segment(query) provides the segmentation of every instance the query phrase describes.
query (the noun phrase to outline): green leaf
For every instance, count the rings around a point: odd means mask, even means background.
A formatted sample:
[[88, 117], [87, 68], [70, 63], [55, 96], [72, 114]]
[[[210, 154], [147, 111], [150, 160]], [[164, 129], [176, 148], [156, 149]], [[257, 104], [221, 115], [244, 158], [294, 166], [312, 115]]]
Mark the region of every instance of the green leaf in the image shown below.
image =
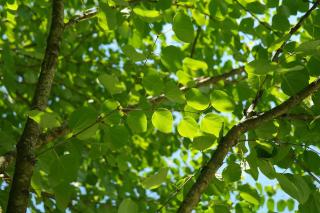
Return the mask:
[[166, 181], [167, 178], [168, 168], [161, 168], [157, 174], [150, 176], [143, 180], [142, 183], [143, 187], [149, 189], [154, 189], [159, 187], [162, 183]]
[[145, 132], [147, 129], [147, 118], [144, 112], [140, 111], [131, 111], [133, 112], [129, 112], [127, 119], [128, 124], [132, 131], [136, 133], [138, 133]]
[[25, 72], [23, 76], [24, 76], [24, 79], [26, 82], [27, 83], [33, 84], [37, 82], [38, 78], [37, 74], [35, 72], [31, 71], [26, 71], [28, 72]]
[[193, 82], [192, 76], [191, 76], [186, 72], [179, 70], [176, 74], [178, 78], [179, 83], [182, 83], [180, 84], [187, 86], [191, 86], [188, 84], [192, 84]]
[[118, 213], [138, 213], [139, 211], [138, 205], [133, 201], [130, 199], [129, 198], [122, 200], [122, 201], [119, 206], [118, 211]]
[[257, 162], [260, 170], [264, 175], [270, 179], [274, 179], [276, 174], [275, 171], [274, 167], [273, 166], [269, 160], [259, 159], [258, 158]]
[[309, 72], [310, 75], [312, 76], [316, 76], [316, 77], [320, 75], [320, 68], [319, 70], [320, 64], [320, 60], [313, 56], [309, 59], [309, 60], [307, 64], [307, 68]]
[[252, 34], [254, 33], [254, 20], [251, 18], [245, 18], [243, 19], [242, 19], [239, 26], [239, 30], [245, 33]]
[[303, 204], [299, 205], [299, 212], [304, 213], [318, 213], [320, 210], [320, 193], [318, 191], [314, 191], [309, 197], [309, 199]]
[[6, 3], [6, 7], [10, 10], [16, 11], [17, 10], [19, 6], [17, 0], [13, 1], [10, 1], [12, 2], [8, 1]]
[[68, 206], [68, 205], [71, 200], [72, 193], [73, 191], [73, 187], [69, 185], [71, 184], [66, 183], [62, 183], [53, 188], [55, 197], [55, 200], [59, 209], [60, 210], [64, 211]]
[[227, 13], [228, 9], [228, 6], [224, 0], [211, 0], [208, 7], [210, 14], [212, 17], [216, 17], [220, 19], [221, 19], [225, 18], [222, 16]]
[[68, 184], [75, 180], [77, 177], [79, 171], [80, 157], [78, 152], [74, 151], [72, 153], [66, 154], [62, 156], [57, 156], [55, 160], [51, 164], [48, 176], [48, 182], [50, 185], [50, 187], [55, 187], [60, 185], [61, 184]]
[[83, 131], [79, 134], [77, 134], [77, 138], [81, 140], [86, 140], [96, 135], [96, 133], [99, 128], [99, 124], [94, 124], [94, 125], [90, 127], [85, 129], [85, 131]]
[[193, 71], [202, 70], [206, 71], [208, 68], [208, 66], [206, 62], [198, 60], [192, 58], [186, 57], [183, 61], [183, 66]]
[[160, 58], [163, 65], [171, 72], [175, 72], [180, 69], [181, 69], [182, 65], [182, 61], [184, 57], [184, 55], [180, 48], [171, 45], [166, 47], [161, 51], [161, 58]]
[[248, 4], [247, 5], [248, 10], [249, 10], [257, 14], [264, 14], [266, 7], [263, 3], [262, 5], [259, 1], [254, 1]]
[[247, 184], [239, 186], [239, 188], [240, 194], [239, 194], [241, 198], [250, 203], [254, 205], [259, 206], [260, 202], [260, 198], [258, 192], [254, 188]]
[[213, 90], [210, 97], [211, 97], [211, 105], [216, 109], [221, 112], [232, 112], [234, 109], [234, 104], [233, 100], [228, 94], [221, 90]]
[[197, 110], [205, 110], [209, 105], [209, 98], [205, 95], [198, 89], [194, 88], [191, 88], [186, 94], [187, 104], [191, 107]]
[[178, 39], [184, 42], [189, 43], [193, 42], [194, 38], [194, 30], [193, 25], [189, 16], [188, 16], [184, 13], [180, 11], [174, 16], [173, 23], [173, 30]]
[[230, 207], [226, 204], [215, 204], [212, 206], [213, 212], [226, 213], [230, 213]]
[[240, 165], [235, 163], [232, 163], [230, 164], [223, 170], [222, 175], [225, 181], [230, 182], [234, 182], [240, 180], [241, 176], [241, 169]]
[[96, 111], [91, 107], [80, 107], [80, 108], [72, 112], [72, 113], [70, 116], [68, 124], [71, 129], [73, 129], [74, 132], [77, 132], [86, 128], [96, 122], [97, 115], [98, 115]]
[[296, 66], [291, 67], [287, 68], [281, 68], [277, 71], [280, 73], [283, 73], [297, 71], [303, 70], [305, 67], [301, 65], [298, 65]]
[[103, 2], [99, 2], [100, 9], [97, 15], [98, 21], [99, 26], [104, 30], [108, 32], [109, 31], [111, 31], [117, 28], [118, 26], [117, 16], [117, 12], [107, 4]]
[[320, 156], [314, 152], [313, 151], [306, 150], [303, 154], [303, 158], [304, 162], [311, 171], [318, 175], [320, 175], [320, 166], [319, 168], [320, 162]]
[[309, 76], [307, 71], [305, 70], [301, 70], [303, 71], [295, 72], [291, 72], [281, 75], [281, 88], [285, 94], [289, 95], [290, 96], [294, 95], [301, 90], [306, 87], [309, 83]]
[[297, 54], [312, 55], [316, 57], [317, 57], [318, 60], [320, 60], [319, 55], [320, 57], [319, 49], [320, 51], [320, 40], [317, 40], [313, 41], [308, 41], [301, 44], [296, 48], [296, 52]]
[[134, 13], [139, 16], [145, 21], [152, 21], [150, 22], [154, 21], [159, 20], [160, 15], [161, 15], [159, 11], [153, 10], [148, 10], [141, 7], [135, 7], [133, 10]]
[[51, 112], [46, 112], [35, 110], [33, 110], [29, 112], [28, 115], [31, 119], [37, 122], [41, 128], [47, 128], [52, 129], [50, 128], [58, 127], [61, 125], [59, 116], [55, 113]]
[[173, 119], [172, 115], [170, 111], [166, 109], [159, 109], [155, 111], [152, 116], [152, 123], [155, 128], [156, 128], [160, 131], [164, 133], [171, 133], [172, 131]]
[[223, 124], [223, 121], [221, 117], [215, 114], [209, 113], [207, 114], [206, 114], [204, 118], [201, 120], [200, 129], [204, 132], [215, 135], [217, 138], [219, 135], [219, 133]]
[[142, 84], [149, 95], [155, 96], [156, 95], [160, 95], [162, 92], [164, 88], [164, 84], [162, 80], [160, 75], [158, 73], [150, 71], [150, 72], [147, 73], [146, 76], [143, 77]]
[[[268, 121], [270, 122], [266, 122], [264, 125], [260, 126], [254, 130], [258, 137], [261, 138], [265, 139], [272, 138], [274, 137], [277, 132], [278, 128], [275, 125], [273, 121]], [[259, 143], [262, 144], [262, 142]]]
[[274, 155], [274, 150], [275, 150], [272, 144], [264, 141], [257, 140], [255, 141], [257, 145], [254, 147], [257, 154], [257, 157], [260, 158], [270, 158], [274, 156], [273, 153]]
[[142, 61], [146, 59], [146, 56], [145, 58], [144, 54], [137, 52], [135, 48], [132, 46], [128, 44], [124, 46], [123, 45], [122, 50], [126, 56], [130, 58], [133, 62]]
[[216, 141], [216, 137], [212, 135], [202, 135], [204, 136], [200, 136], [196, 137], [193, 139], [192, 148], [202, 151], [208, 148]]
[[301, 204], [305, 203], [308, 199], [311, 191], [310, 190], [308, 185], [304, 180], [303, 178], [297, 175], [287, 174], [277, 174], [276, 177], [282, 189], [289, 195], [293, 198], [299, 201]]
[[271, 198], [270, 197], [267, 201], [267, 207], [269, 211], [274, 212], [275, 204], [274, 200]]
[[198, 123], [191, 117], [184, 117], [180, 122], [177, 127], [177, 129], [179, 133], [182, 137], [187, 137], [191, 139], [199, 135], [200, 132], [199, 131]]
[[[3, 131], [0, 130], [0, 136], [1, 140], [7, 142], [5, 143], [1, 143], [0, 146], [0, 154], [1, 154], [11, 151], [15, 148], [16, 143], [16, 139], [12, 136], [14, 135], [10, 135], [10, 133], [6, 131], [7, 132]], [[0, 157], [0, 164], [2, 164], [2, 157]]]
[[275, 63], [267, 61], [269, 60], [263, 59], [257, 59], [253, 61], [252, 61], [245, 66], [245, 69], [248, 74], [261, 75], [263, 75], [274, 72], [279, 69], [279, 66]]
[[283, 212], [285, 210], [286, 206], [286, 202], [285, 201], [281, 199], [282, 200], [279, 200], [277, 204], [277, 208], [279, 212]]
[[126, 91], [126, 87], [124, 83], [119, 81], [118, 77], [117, 77], [113, 75], [103, 74], [98, 77], [99, 82], [104, 86], [111, 95], [118, 94], [123, 92]]
[[290, 24], [287, 16], [286, 16], [282, 14], [277, 14], [272, 17], [272, 28], [279, 31], [288, 31], [286, 30], [290, 29]]
[[108, 128], [105, 129], [105, 135], [104, 139], [106, 143], [107, 142], [112, 150], [117, 150], [127, 145], [131, 145], [129, 143], [129, 133], [127, 129], [122, 125], [119, 125], [115, 126]]
[[170, 81], [165, 84], [165, 95], [170, 101], [175, 102], [181, 104], [185, 103], [185, 99], [186, 100], [184, 95], [178, 86], [174, 82]]

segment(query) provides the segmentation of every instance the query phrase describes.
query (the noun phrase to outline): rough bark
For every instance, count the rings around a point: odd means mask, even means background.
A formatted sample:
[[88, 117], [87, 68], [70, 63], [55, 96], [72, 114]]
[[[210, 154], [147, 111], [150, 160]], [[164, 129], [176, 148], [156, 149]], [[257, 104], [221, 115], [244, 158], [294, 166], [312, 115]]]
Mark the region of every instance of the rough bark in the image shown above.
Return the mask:
[[221, 140], [217, 148], [209, 161], [203, 168], [195, 183], [193, 185], [186, 196], [180, 207], [178, 211], [180, 213], [187, 213], [192, 211], [199, 201], [202, 193], [206, 190], [209, 184], [215, 175], [216, 171], [220, 168], [223, 162], [226, 157], [228, 152], [237, 142], [239, 136], [243, 134], [249, 130], [253, 129], [262, 124], [266, 122], [279, 117], [287, 113], [290, 109], [298, 104], [302, 101], [307, 97], [320, 89], [320, 77], [301, 91], [284, 102], [276, 107], [268, 111], [257, 116], [254, 116], [247, 119], [232, 127], [228, 132]]
[[[17, 145], [17, 156], [15, 166], [14, 175], [10, 191], [7, 208], [7, 212], [18, 213], [26, 212], [29, 198], [30, 184], [36, 160], [35, 157], [35, 147], [40, 135], [40, 129], [38, 124], [30, 118], [28, 118], [23, 132]], [[32, 105], [31, 109], [43, 110], [46, 108], [53, 81], [57, 63], [59, 50], [60, 42], [64, 28], [64, 9], [63, 0], [53, 0], [52, 4], [51, 25], [47, 41], [47, 45], [44, 58], [43, 59], [41, 67], [41, 71], [33, 99]]]

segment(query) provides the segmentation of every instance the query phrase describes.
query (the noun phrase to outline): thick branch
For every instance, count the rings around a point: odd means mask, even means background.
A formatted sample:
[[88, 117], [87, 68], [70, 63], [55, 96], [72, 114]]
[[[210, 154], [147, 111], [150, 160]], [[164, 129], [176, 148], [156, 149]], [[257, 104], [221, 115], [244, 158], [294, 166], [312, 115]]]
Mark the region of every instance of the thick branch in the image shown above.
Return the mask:
[[[25, 212], [28, 204], [31, 178], [33, 173], [35, 161], [35, 148], [40, 135], [40, 129], [38, 124], [30, 118], [28, 118], [23, 132], [17, 145], [17, 156], [13, 180], [10, 191], [7, 208], [7, 212], [12, 212], [19, 213]], [[41, 71], [32, 104], [32, 109], [43, 110], [46, 108], [54, 77], [58, 58], [61, 37], [64, 29], [64, 9], [63, 0], [52, 0], [51, 26], [47, 41], [47, 45], [44, 58], [42, 62]]]
[[206, 190], [209, 184], [215, 175], [216, 171], [220, 168], [230, 149], [236, 144], [239, 137], [243, 134], [249, 130], [253, 129], [262, 124], [266, 122], [279, 117], [288, 112], [290, 109], [298, 104], [310, 95], [320, 89], [320, 78], [315, 81], [307, 86], [307, 87], [278, 106], [268, 111], [257, 116], [254, 116], [247, 119], [232, 127], [228, 132], [221, 140], [218, 146], [210, 160], [202, 170], [196, 182], [189, 191], [179, 209], [178, 212], [182, 213], [189, 212], [196, 206], [200, 199], [201, 194]]

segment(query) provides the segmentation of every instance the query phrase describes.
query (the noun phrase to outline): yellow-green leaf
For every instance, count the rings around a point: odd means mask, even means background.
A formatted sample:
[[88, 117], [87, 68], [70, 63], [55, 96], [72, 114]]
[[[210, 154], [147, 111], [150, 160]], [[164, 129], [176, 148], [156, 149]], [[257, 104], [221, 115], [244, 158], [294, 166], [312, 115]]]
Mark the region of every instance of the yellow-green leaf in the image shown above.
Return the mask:
[[164, 133], [168, 133], [172, 132], [173, 119], [172, 115], [170, 111], [166, 109], [159, 109], [155, 111], [152, 116], [152, 124], [153, 124], [155, 128]]

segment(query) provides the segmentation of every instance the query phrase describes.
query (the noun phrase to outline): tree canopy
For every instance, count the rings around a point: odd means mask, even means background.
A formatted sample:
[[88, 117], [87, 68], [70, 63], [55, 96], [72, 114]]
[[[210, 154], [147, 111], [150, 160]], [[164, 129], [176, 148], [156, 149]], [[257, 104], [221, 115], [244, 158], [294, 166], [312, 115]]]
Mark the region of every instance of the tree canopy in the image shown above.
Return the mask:
[[27, 208], [33, 212], [109, 212], [128, 213], [151, 212], [237, 212], [288, 212], [320, 213], [320, 77], [320, 1], [296, 0], [110, 0], [37, 0], [1, 0], [0, 45], [0, 211], [15, 212], [26, 212]]

